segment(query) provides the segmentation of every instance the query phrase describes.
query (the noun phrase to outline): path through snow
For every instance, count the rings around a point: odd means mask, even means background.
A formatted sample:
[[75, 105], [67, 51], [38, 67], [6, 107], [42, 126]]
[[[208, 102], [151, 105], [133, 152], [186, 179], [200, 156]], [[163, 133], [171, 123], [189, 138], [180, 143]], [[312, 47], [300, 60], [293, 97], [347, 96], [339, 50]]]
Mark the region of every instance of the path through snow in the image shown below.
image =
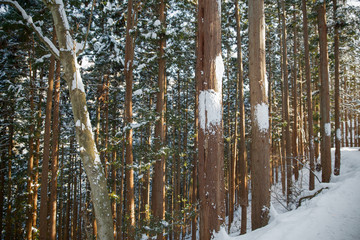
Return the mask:
[[[342, 148], [341, 176], [336, 176], [332, 175], [330, 184], [321, 184], [321, 187], [329, 187], [329, 189], [324, 191], [316, 197], [305, 203], [298, 209], [288, 212], [280, 214], [273, 213], [269, 224], [265, 227], [241, 236], [229, 236], [223, 228], [214, 239], [221, 240], [360, 240], [360, 152], [358, 148]], [[332, 159], [334, 156], [334, 151], [332, 151]]]

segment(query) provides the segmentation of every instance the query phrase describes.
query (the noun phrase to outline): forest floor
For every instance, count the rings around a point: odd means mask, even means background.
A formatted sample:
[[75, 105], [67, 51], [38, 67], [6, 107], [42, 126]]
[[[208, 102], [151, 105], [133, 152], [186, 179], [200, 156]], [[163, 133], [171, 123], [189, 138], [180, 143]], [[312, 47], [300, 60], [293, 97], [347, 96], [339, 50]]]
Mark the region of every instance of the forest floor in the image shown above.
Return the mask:
[[[302, 190], [297, 199], [306, 196], [312, 195], [319, 190], [323, 188], [321, 192], [311, 199], [302, 202], [301, 206], [297, 208], [294, 205], [294, 210], [289, 211], [284, 208], [280, 202], [276, 194], [272, 194], [272, 201], [270, 213], [271, 216], [269, 224], [265, 227], [252, 231], [248, 230], [247, 234], [239, 236], [239, 231], [236, 231], [236, 227], [233, 228], [229, 236], [223, 228], [218, 234], [215, 239], [220, 240], [360, 240], [360, 152], [360, 148], [342, 148], [341, 153], [341, 172], [339, 176], [332, 175], [330, 183], [320, 183], [316, 182], [316, 188], [314, 191]], [[334, 164], [334, 151], [332, 148], [332, 159]], [[316, 174], [321, 180], [321, 172]], [[304, 179], [307, 179], [306, 174], [303, 175]], [[303, 190], [307, 187], [303, 185]]]

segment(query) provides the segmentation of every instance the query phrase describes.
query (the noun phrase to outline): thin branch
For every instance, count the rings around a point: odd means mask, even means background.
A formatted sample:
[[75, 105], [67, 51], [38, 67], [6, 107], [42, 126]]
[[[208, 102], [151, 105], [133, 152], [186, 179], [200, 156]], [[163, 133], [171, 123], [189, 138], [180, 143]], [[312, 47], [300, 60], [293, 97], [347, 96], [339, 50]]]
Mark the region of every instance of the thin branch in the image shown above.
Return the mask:
[[43, 35], [41, 29], [35, 25], [33, 21], [31, 16], [29, 16], [23, 8], [19, 5], [17, 1], [5, 0], [0, 0], [0, 4], [4, 4], [9, 5], [13, 7], [18, 10], [21, 14], [23, 18], [33, 29], [40, 39], [47, 47], [50, 52], [54, 55], [56, 59], [59, 59], [60, 55], [59, 51], [55, 45], [54, 45], [50, 39], [44, 36]]
[[94, 7], [96, 4], [96, 0], [93, 0], [92, 9], [91, 7], [91, 12], [89, 20], [86, 34], [84, 44], [82, 49], [77, 52], [77, 56], [78, 55], [83, 52], [86, 46], [88, 35], [89, 33], [92, 20], [93, 13]]

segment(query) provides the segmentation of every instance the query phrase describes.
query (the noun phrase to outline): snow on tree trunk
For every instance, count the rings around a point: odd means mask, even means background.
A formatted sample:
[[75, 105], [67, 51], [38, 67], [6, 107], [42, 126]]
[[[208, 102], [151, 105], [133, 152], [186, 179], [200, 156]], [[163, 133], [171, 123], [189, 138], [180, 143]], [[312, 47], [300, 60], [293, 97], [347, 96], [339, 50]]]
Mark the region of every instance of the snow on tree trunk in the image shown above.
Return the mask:
[[60, 48], [60, 60], [63, 67], [64, 77], [69, 86], [70, 96], [74, 117], [76, 132], [76, 136], [80, 149], [80, 155], [90, 184], [91, 190], [92, 201], [94, 205], [96, 219], [98, 231], [98, 238], [101, 240], [113, 239], [113, 228], [110, 201], [107, 188], [107, 184], [104, 172], [95, 143], [88, 111], [87, 112], [86, 95], [84, 89], [84, 85], [82, 81], [79, 67], [76, 56], [75, 47], [76, 45], [70, 34], [67, 18], [62, 0], [57, 0], [56, 3], [52, 3], [44, 2], [50, 10], [52, 14]]
[[269, 128], [268, 103], [266, 92], [266, 87], [265, 48], [265, 25], [264, 4], [264, 0], [255, 0], [249, 2], [249, 68], [250, 90], [251, 117], [252, 127], [251, 138], [252, 136], [251, 149], [251, 181], [252, 205], [251, 217], [253, 230], [265, 226], [268, 222], [269, 218], [270, 198], [270, 149]]
[[327, 37], [326, 14], [326, 6], [325, 1], [318, 6], [318, 20], [319, 34], [320, 56], [320, 65], [321, 85], [320, 92], [321, 106], [320, 110], [321, 118], [321, 125], [320, 129], [321, 133], [321, 154], [322, 176], [322, 182], [329, 182], [331, 175], [331, 135], [330, 112], [329, 80], [328, 65], [328, 50]]
[[201, 0], [198, 4], [198, 35], [199, 39], [198, 46], [198, 64], [200, 75], [197, 83], [199, 88], [199, 100], [198, 104], [199, 116], [199, 176], [200, 218], [200, 239], [210, 239], [213, 233], [219, 231], [220, 227], [225, 217], [225, 204], [223, 158], [223, 137], [222, 114], [222, 78], [224, 67], [221, 52], [221, 0]]

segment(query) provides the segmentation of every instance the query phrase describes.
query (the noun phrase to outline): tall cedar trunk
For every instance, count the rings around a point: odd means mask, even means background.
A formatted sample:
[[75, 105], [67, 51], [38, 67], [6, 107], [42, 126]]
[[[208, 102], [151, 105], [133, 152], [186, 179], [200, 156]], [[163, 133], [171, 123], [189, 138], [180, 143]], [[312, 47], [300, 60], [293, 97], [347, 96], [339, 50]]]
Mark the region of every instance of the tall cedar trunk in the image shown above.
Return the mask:
[[134, 239], [135, 235], [135, 211], [134, 186], [133, 159], [133, 133], [131, 128], [132, 120], [132, 89], [133, 75], [132, 68], [133, 70], [134, 47], [134, 41], [130, 31], [132, 30], [134, 22], [133, 5], [133, 0], [128, 0], [126, 35], [125, 58], [126, 67], [124, 69], [124, 73], [126, 82], [125, 105], [125, 124], [127, 128], [126, 133], [126, 169], [125, 167], [126, 189], [125, 195], [126, 201], [126, 216], [128, 220], [127, 229], [126, 231], [128, 239]]
[[248, 202], [247, 171], [248, 173], [247, 164], [246, 139], [245, 138], [245, 118], [244, 95], [244, 86], [243, 71], [242, 56], [241, 37], [241, 33], [240, 18], [238, 0], [235, 0], [235, 13], [237, 29], [237, 52], [238, 56], [237, 61], [237, 65], [238, 69], [237, 74], [237, 80], [239, 84], [239, 114], [240, 112], [239, 121], [239, 135], [240, 139], [239, 148], [239, 160], [237, 169], [239, 177], [239, 188], [238, 201], [241, 207], [241, 234], [245, 234], [247, 229], [247, 210]]
[[286, 38], [287, 40], [286, 25], [286, 19], [285, 0], [281, 0], [282, 14], [282, 45], [283, 49], [282, 54], [283, 78], [284, 84], [283, 94], [284, 94], [283, 104], [284, 108], [283, 109], [284, 113], [285, 129], [285, 148], [286, 174], [287, 184], [286, 188], [287, 198], [287, 204], [289, 204], [291, 200], [292, 190], [292, 162], [291, 141], [290, 128], [289, 105], [289, 85], [288, 81], [287, 58], [287, 45]]
[[44, 240], [48, 239], [48, 223], [47, 219], [48, 215], [48, 179], [49, 171], [50, 149], [51, 127], [52, 104], [53, 86], [54, 81], [55, 65], [55, 56], [52, 55], [50, 59], [50, 64], [48, 82], [47, 98], [46, 102], [45, 117], [45, 123], [44, 144], [43, 159], [41, 177], [41, 189], [40, 216], [39, 214], [40, 220], [39, 228], [40, 232], [40, 240]]
[[106, 179], [103, 168], [100, 161], [99, 154], [95, 145], [92, 129], [86, 102], [86, 96], [75, 51], [73, 41], [71, 35], [63, 2], [59, 0], [55, 3], [45, 2], [52, 14], [60, 48], [61, 49], [60, 60], [64, 70], [64, 77], [69, 86], [70, 96], [75, 123], [77, 141], [80, 147], [80, 153], [87, 176], [90, 183], [92, 197], [98, 229], [98, 236], [100, 240], [109, 239], [113, 239], [113, 232], [110, 201], [108, 195]]
[[224, 68], [221, 51], [221, 0], [198, 0], [198, 35], [199, 39], [198, 52], [199, 69], [201, 74], [198, 79], [199, 95], [199, 128], [198, 132], [199, 136], [199, 175], [200, 219], [200, 239], [210, 239], [212, 234], [218, 231], [225, 218], [224, 180], [223, 145], [222, 104], [222, 79]]
[[52, 150], [51, 157], [52, 161], [51, 176], [51, 191], [49, 203], [50, 222], [49, 223], [49, 239], [54, 240], [56, 239], [56, 223], [57, 201], [57, 181], [58, 173], [59, 165], [58, 167], [59, 145], [59, 121], [60, 99], [60, 63], [58, 60], [56, 63], [56, 76], [55, 81], [54, 94], [53, 98], [54, 100], [53, 115], [52, 134], [53, 132], [52, 141]]
[[[41, 133], [43, 126], [42, 113], [41, 108], [42, 110], [42, 103], [43, 93], [42, 95], [40, 91], [39, 96], [37, 115], [37, 126], [35, 132], [35, 150], [34, 169], [38, 169], [39, 165], [40, 157], [40, 147]], [[37, 227], [38, 197], [38, 189], [39, 171], [37, 170], [33, 173], [34, 177], [33, 184], [34, 184], [33, 191], [34, 196], [33, 197], [33, 215], [32, 213], [33, 218], [32, 223], [33, 221], [33, 227], [35, 228]], [[40, 79], [43, 79], [44, 73], [43, 68], [40, 73]], [[34, 71], [34, 77], [36, 74], [36, 68]], [[33, 238], [34, 240], [34, 235]]]
[[[29, 132], [29, 150], [28, 173], [28, 179], [27, 190], [29, 194], [28, 197], [29, 211], [27, 216], [26, 231], [26, 239], [28, 240], [32, 240], [33, 236], [33, 230], [32, 232], [33, 222], [33, 216], [32, 218], [33, 210], [34, 206], [33, 205], [34, 192], [32, 187], [34, 183], [33, 184], [33, 179], [34, 157], [34, 144], [35, 146], [34, 140], [35, 122], [33, 118], [32, 120], [32, 124], [30, 125]], [[29, 60], [30, 85], [30, 104], [31, 116], [34, 116], [34, 79], [32, 75], [32, 67], [31, 60]], [[32, 58], [30, 51], [29, 52], [29, 59], [33, 59]], [[0, 235], [0, 240], [1, 238], [1, 233]]]
[[[193, 207], [193, 211], [196, 213], [197, 211], [198, 191], [198, 141], [199, 111], [198, 107], [199, 85], [196, 83], [200, 81], [199, 79], [201, 75], [200, 63], [199, 54], [199, 32], [197, 32], [196, 39], [196, 61], [195, 82], [195, 102], [194, 125], [194, 149], [193, 147], [194, 152], [192, 164], [192, 197], [191, 201]], [[197, 221], [198, 217], [195, 213], [192, 218], [192, 240], [196, 240], [197, 230]]]
[[341, 152], [340, 153], [341, 136], [340, 121], [341, 123], [340, 115], [341, 117], [340, 108], [340, 89], [339, 72], [340, 68], [339, 57], [339, 24], [337, 21], [337, 0], [333, 0], [333, 10], [334, 14], [335, 30], [334, 42], [335, 64], [335, 95], [334, 99], [335, 103], [335, 161], [334, 172], [335, 176], [340, 174], [340, 170]]
[[[156, 137], [155, 146], [156, 150], [159, 151], [165, 142], [165, 87], [166, 83], [165, 54], [165, 50], [166, 40], [164, 34], [161, 33], [159, 43], [159, 62], [158, 83], [159, 91], [157, 94], [156, 112], [159, 114], [159, 118], [156, 123], [155, 130], [155, 139]], [[154, 173], [152, 191], [152, 210], [156, 221], [162, 221], [165, 217], [165, 157], [162, 153], [161, 156], [157, 160], [154, 166]], [[165, 0], [160, 0], [159, 9], [159, 19], [163, 28], [165, 28]], [[157, 235], [157, 239], [163, 239], [163, 235], [164, 234], [160, 233]]]
[[297, 90], [298, 92], [297, 83], [297, 70], [298, 72], [297, 63], [297, 19], [296, 12], [295, 10], [293, 14], [294, 20], [294, 37], [293, 44], [294, 42], [293, 51], [294, 62], [293, 73], [293, 84], [292, 88], [293, 96], [293, 127], [292, 132], [293, 130], [292, 143], [292, 148], [293, 166], [293, 170], [296, 182], [298, 180], [299, 176], [299, 168], [298, 159], [299, 161], [298, 152], [298, 113], [297, 111], [298, 107]]
[[[118, 194], [117, 189], [117, 170], [118, 168], [116, 162], [117, 164], [117, 150], [116, 143], [114, 140], [112, 148], [112, 158], [111, 163], [112, 161], [111, 170], [111, 188], [112, 194]], [[113, 223], [114, 235], [114, 239], [116, 239], [119, 234], [117, 227], [117, 199], [113, 198], [111, 203], [112, 213]], [[113, 104], [113, 111], [112, 109], [113, 117], [112, 136], [115, 136], [117, 128], [117, 123], [115, 120], [117, 115], [116, 112], [116, 105], [117, 104]], [[116, 103], [117, 99], [115, 97], [114, 102]]]
[[[229, 221], [228, 228], [228, 232], [230, 232], [231, 224], [233, 220], [234, 216], [235, 193], [235, 171], [236, 167], [235, 160], [233, 157], [233, 150], [237, 149], [236, 148], [232, 149], [234, 145], [233, 140], [233, 136], [231, 116], [231, 101], [228, 101], [228, 139], [229, 137], [228, 146], [228, 190], [229, 188], [228, 193], [229, 198], [228, 203], [228, 217]], [[226, 73], [228, 93], [228, 98], [226, 99], [231, 99], [231, 95], [230, 90], [232, 87], [230, 76], [229, 61], [226, 61]], [[230, 55], [230, 51], [228, 47], [227, 49], [227, 59], [229, 59]], [[235, 103], [237, 100], [237, 96], [235, 96]], [[235, 119], [236, 117], [236, 109], [235, 111]]]
[[[281, 173], [282, 191], [283, 195], [285, 195], [286, 187], [286, 173], [285, 175], [286, 167], [285, 146], [285, 128], [284, 124], [282, 124], [281, 129], [281, 135], [280, 133], [281, 138], [281, 142], [279, 145], [279, 154], [281, 165]], [[282, 97], [281, 95], [282, 102], [281, 107], [282, 109], [281, 114], [281, 118], [284, 123], [285, 116], [284, 107], [285, 102], [284, 97], [284, 75], [283, 64], [280, 64], [281, 70], [281, 82], [280, 82]], [[283, 38], [282, 33], [283, 32], [279, 31], [280, 47], [280, 54], [281, 61], [282, 63], [283, 55]], [[282, 17], [281, 16], [280, 4], [279, 0], [277, 0], [278, 21], [279, 26], [281, 26]]]
[[307, 85], [307, 100], [308, 122], [308, 131], [309, 153], [310, 171], [309, 186], [309, 190], [313, 190], [315, 186], [314, 185], [314, 173], [315, 169], [314, 162], [315, 149], [314, 151], [314, 139], [313, 134], [314, 136], [313, 125], [313, 119], [312, 96], [311, 84], [310, 65], [309, 48], [308, 31], [308, 25], [306, 5], [306, 0], [302, 0], [303, 27], [303, 33], [305, 53], [305, 73]]
[[[270, 177], [269, 172], [270, 168], [269, 157], [270, 148], [269, 135], [268, 102], [265, 88], [266, 84], [265, 49], [265, 25], [264, 0], [255, 0], [249, 2], [249, 69], [250, 91], [251, 117], [252, 128], [251, 159], [252, 208], [251, 214], [252, 226], [252, 230], [265, 226], [268, 222], [269, 218], [270, 200]], [[257, 150], [261, 146], [262, 151]]]
[[320, 55], [320, 63], [321, 85], [320, 91], [321, 105], [320, 111], [321, 115], [321, 124], [320, 128], [321, 132], [321, 154], [322, 176], [322, 182], [329, 182], [331, 175], [331, 134], [330, 111], [329, 81], [328, 70], [328, 54], [327, 37], [326, 14], [326, 6], [325, 2], [318, 6], [318, 21], [319, 33]]
[[[141, 198], [142, 199], [140, 213], [141, 211], [140, 218], [145, 224], [149, 219], [149, 212], [150, 194], [149, 196], [150, 190], [150, 172], [149, 168], [150, 158], [148, 154], [145, 158], [145, 162], [144, 163], [146, 167], [143, 174], [143, 178]], [[147, 134], [146, 132], [147, 137], [146, 142], [146, 146], [147, 152], [151, 152], [151, 123], [148, 123], [146, 128]], [[152, 98], [150, 94], [149, 96], [149, 112], [151, 111], [152, 107]]]

